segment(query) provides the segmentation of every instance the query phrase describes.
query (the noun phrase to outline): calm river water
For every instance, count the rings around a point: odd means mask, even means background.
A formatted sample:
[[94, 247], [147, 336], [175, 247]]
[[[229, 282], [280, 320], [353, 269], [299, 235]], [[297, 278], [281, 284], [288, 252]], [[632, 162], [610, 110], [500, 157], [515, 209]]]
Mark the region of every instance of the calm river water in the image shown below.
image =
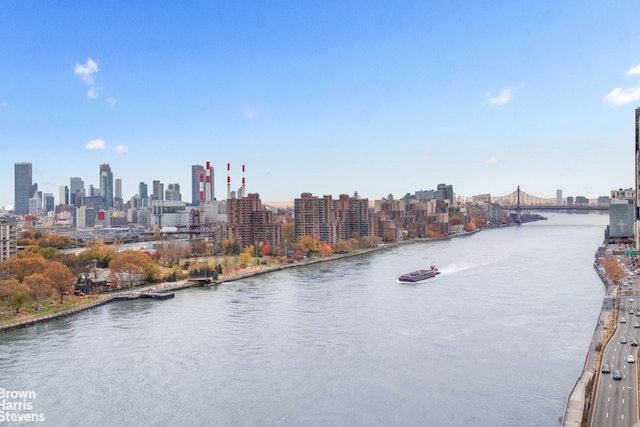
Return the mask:
[[[12, 412], [41, 414], [46, 421], [24, 425], [79, 426], [531, 426], [557, 426], [567, 397], [581, 372], [605, 291], [592, 267], [596, 248], [601, 244], [609, 215], [548, 214], [549, 220], [480, 233], [446, 241], [411, 244], [359, 257], [297, 268], [208, 288], [177, 291], [175, 299], [115, 302], [69, 318], [0, 334], [0, 390], [29, 391], [30, 409]], [[397, 284], [397, 275], [435, 263], [442, 272], [437, 278], [416, 285]]]

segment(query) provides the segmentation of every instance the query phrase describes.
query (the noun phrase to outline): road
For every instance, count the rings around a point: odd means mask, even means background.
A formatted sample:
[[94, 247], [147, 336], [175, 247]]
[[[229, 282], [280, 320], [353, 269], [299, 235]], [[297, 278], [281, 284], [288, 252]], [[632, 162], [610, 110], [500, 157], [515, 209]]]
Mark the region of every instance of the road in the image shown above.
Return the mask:
[[[640, 340], [640, 301], [637, 296], [631, 296], [637, 288], [636, 280], [630, 277], [624, 286], [625, 290], [620, 293], [617, 299], [619, 311], [618, 325], [615, 333], [604, 350], [602, 364], [608, 364], [610, 368], [610, 373], [600, 372], [597, 378], [596, 395], [591, 421], [591, 427], [604, 427], [608, 426], [623, 427], [636, 425], [640, 417], [638, 410], [638, 375], [637, 364], [638, 346], [630, 345], [633, 339]], [[622, 378], [615, 381], [613, 374], [616, 370], [620, 371]], [[627, 359], [629, 355], [633, 355], [635, 361], [630, 363]]]

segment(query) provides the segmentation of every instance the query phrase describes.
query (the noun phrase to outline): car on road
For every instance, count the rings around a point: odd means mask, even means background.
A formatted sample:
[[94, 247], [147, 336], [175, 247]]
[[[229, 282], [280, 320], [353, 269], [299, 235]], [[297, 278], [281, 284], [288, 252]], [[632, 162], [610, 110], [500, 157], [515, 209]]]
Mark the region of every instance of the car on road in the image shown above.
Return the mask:
[[632, 309], [630, 310], [629, 310], [628, 314], [633, 315], [635, 314], [634, 310]]
[[630, 341], [630, 345], [633, 346], [638, 346], [638, 339], [634, 337]]
[[620, 343], [623, 344], [627, 344], [627, 341], [626, 336], [625, 338], [624, 336], [620, 338]]
[[629, 354], [627, 357], [627, 362], [630, 363], [635, 363], [635, 358], [633, 354]]
[[608, 364], [603, 364], [601, 370], [602, 373], [610, 373], [610, 368]]
[[616, 380], [621, 380], [622, 378], [622, 376], [620, 370], [615, 370], [612, 375], [613, 379]]
[[629, 298], [628, 301], [629, 303], [633, 303], [634, 302], [633, 298]]
[[620, 318], [620, 323], [626, 323], [627, 319], [626, 321], [626, 316], [625, 318], [624, 316]]

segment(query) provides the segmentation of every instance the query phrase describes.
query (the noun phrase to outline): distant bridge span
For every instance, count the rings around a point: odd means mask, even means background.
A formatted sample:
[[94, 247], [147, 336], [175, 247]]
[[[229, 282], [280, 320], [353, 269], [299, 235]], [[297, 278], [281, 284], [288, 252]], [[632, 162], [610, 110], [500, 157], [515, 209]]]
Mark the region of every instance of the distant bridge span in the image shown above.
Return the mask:
[[528, 194], [521, 190], [519, 186], [514, 192], [504, 196], [493, 196], [490, 198], [491, 202], [500, 205], [502, 208], [515, 210], [519, 212], [522, 209], [545, 210], [573, 210], [588, 211], [609, 210], [609, 205], [585, 204], [567, 203], [566, 199], [562, 199], [562, 204], [558, 204], [556, 198], [542, 198]]

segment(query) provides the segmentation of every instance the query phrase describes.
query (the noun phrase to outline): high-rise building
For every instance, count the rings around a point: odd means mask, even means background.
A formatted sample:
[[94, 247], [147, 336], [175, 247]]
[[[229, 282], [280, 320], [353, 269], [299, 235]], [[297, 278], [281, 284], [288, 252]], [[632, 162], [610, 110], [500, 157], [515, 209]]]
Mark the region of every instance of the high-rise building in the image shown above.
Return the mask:
[[17, 226], [16, 222], [0, 219], [0, 261], [5, 261], [11, 258], [17, 257]]
[[69, 200], [69, 204], [73, 205], [77, 207], [81, 206], [81, 200], [84, 195], [84, 183], [82, 179], [78, 177], [71, 177], [70, 180]]
[[164, 184], [163, 184], [158, 180], [154, 180], [152, 184], [152, 192], [153, 190], [152, 196], [153, 200], [164, 200]]
[[635, 192], [634, 215], [634, 234], [636, 250], [640, 250], [640, 107], [635, 108]]
[[140, 182], [139, 185], [139, 192], [138, 194], [140, 198], [141, 206], [147, 206], [148, 204], [148, 186], [145, 182]]
[[201, 176], [203, 185], [204, 184], [205, 170], [202, 165], [192, 165], [191, 182], [191, 204], [197, 207], [200, 203], [200, 188]]
[[67, 186], [60, 186], [59, 189], [59, 204], [62, 205], [68, 205], [69, 203], [69, 190]]
[[633, 189], [630, 188], [625, 190], [621, 189], [611, 191], [611, 197], [609, 207], [609, 222], [608, 233], [610, 238], [632, 238], [634, 230], [634, 205], [635, 195]]
[[176, 184], [170, 184], [169, 183], [168, 188], [165, 192], [165, 200], [180, 201], [181, 199], [180, 187], [179, 184], [175, 183]]
[[55, 207], [55, 202], [54, 197], [52, 193], [44, 193], [42, 197], [42, 203], [43, 211], [45, 215], [49, 213], [49, 212], [53, 212]]
[[113, 174], [109, 165], [110, 164], [100, 164], [100, 194], [104, 199], [104, 203], [106, 208], [110, 208], [114, 206], [113, 202], [114, 192], [114, 185]]
[[244, 249], [257, 243], [268, 243], [274, 247], [279, 246], [281, 239], [281, 225], [273, 220], [273, 215], [271, 211], [263, 208], [259, 195], [256, 193], [250, 194], [240, 199], [234, 198], [227, 199], [227, 239], [239, 241]]
[[123, 199], [122, 198], [122, 180], [118, 178], [119, 179], [115, 179], [115, 198]]
[[15, 196], [14, 201], [14, 211], [18, 214], [29, 214], [29, 199], [33, 197], [35, 190], [32, 180], [32, 163], [22, 162], [24, 163], [15, 163], [14, 168], [15, 181], [14, 182], [14, 192]]

